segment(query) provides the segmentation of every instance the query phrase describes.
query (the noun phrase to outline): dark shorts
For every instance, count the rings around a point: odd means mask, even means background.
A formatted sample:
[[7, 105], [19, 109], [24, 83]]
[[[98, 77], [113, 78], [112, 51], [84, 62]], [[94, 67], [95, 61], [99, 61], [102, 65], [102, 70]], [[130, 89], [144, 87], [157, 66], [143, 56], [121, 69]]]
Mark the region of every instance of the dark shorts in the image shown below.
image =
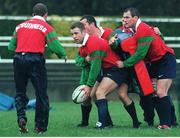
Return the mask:
[[166, 53], [160, 60], [152, 62], [149, 64], [147, 64], [147, 68], [149, 72], [151, 78], [164, 79], [172, 79], [176, 77], [176, 60], [175, 56], [169, 53]]
[[119, 87], [122, 83], [128, 83], [128, 73], [126, 69], [121, 69], [115, 66], [113, 66], [113, 67], [105, 69], [104, 68], [98, 76], [97, 81], [100, 82], [101, 82], [101, 81], [103, 77], [107, 77], [114, 81]]

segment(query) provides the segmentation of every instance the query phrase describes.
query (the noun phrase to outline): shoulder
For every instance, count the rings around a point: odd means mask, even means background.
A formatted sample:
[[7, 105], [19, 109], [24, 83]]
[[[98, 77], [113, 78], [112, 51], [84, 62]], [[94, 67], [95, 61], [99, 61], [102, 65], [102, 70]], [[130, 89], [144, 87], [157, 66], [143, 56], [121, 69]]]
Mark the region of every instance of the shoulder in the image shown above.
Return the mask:
[[101, 38], [94, 36], [90, 36], [90, 37], [87, 42], [87, 48], [89, 52], [89, 54], [91, 54], [97, 51], [105, 51], [103, 52], [107, 51], [108, 48], [110, 48], [107, 41]]
[[95, 35], [90, 35], [88, 40], [93, 43], [100, 42], [104, 43], [102, 42], [106, 41], [100, 37], [94, 36]]
[[107, 41], [101, 38], [91, 35], [88, 40], [87, 43], [88, 47], [93, 48], [91, 47], [96, 48], [101, 47], [103, 45], [107, 45], [108, 44]]
[[47, 22], [42, 22], [42, 24], [48, 28], [48, 29], [53, 30], [53, 27]]
[[41, 24], [43, 26], [43, 30], [45, 31], [43, 31], [46, 35], [49, 34], [49, 33], [54, 31], [54, 28], [47, 22], [42, 20], [38, 20], [37, 23], [37, 24]]
[[114, 31], [110, 28], [103, 28], [104, 30], [104, 34], [107, 34], [108, 35], [112, 33]]
[[46, 30], [45, 33], [46, 35], [49, 34], [49, 33], [54, 31], [54, 29], [49, 23], [44, 21], [40, 21], [41, 25], [44, 26], [45, 30]]
[[139, 31], [152, 31], [152, 27], [146, 23], [142, 22], [141, 22], [137, 29]]
[[101, 42], [103, 39], [93, 35], [90, 35], [88, 39], [88, 43], [95, 44]]
[[137, 29], [136, 35], [141, 36], [146, 36], [151, 35], [149, 36], [154, 35], [154, 32], [151, 26], [143, 22], [141, 22]]
[[31, 20], [27, 20], [23, 22], [22, 22], [16, 26], [15, 31], [16, 29], [16, 32], [22, 27], [29, 23], [30, 21]]
[[114, 30], [110, 28], [102, 28], [106, 31], [104, 32], [112, 32]]
[[111, 28], [103, 28], [104, 30], [104, 32], [101, 37], [102, 38], [106, 40], [107, 40], [109, 36], [113, 31]]

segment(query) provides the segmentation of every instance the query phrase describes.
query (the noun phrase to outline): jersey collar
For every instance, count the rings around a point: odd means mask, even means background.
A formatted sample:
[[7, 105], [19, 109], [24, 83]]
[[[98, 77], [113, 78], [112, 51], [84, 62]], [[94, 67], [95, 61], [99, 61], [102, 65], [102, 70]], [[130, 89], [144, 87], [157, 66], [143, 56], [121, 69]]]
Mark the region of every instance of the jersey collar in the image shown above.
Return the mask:
[[102, 36], [105, 31], [102, 27], [98, 27], [101, 33], [101, 36], [99, 37], [103, 37]]
[[32, 17], [32, 19], [36, 19], [43, 20], [45, 22], [47, 21], [41, 16], [36, 15]]
[[83, 41], [80, 47], [85, 46], [86, 43], [89, 37], [89, 34], [86, 33], [84, 37]]
[[139, 19], [138, 19], [136, 23], [135, 30], [136, 32], [139, 25], [142, 21]]

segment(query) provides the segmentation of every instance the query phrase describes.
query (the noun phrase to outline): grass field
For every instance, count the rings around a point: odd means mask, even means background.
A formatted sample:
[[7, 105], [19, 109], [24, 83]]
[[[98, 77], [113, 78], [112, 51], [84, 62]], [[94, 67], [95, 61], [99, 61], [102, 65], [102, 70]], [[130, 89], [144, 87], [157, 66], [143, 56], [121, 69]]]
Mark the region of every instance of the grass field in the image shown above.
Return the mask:
[[[139, 119], [142, 123], [142, 124], [141, 128], [137, 129], [132, 128], [132, 123], [130, 118], [127, 113], [124, 109], [122, 104], [121, 103], [117, 101], [118, 102], [109, 102], [109, 109], [115, 126], [112, 128], [101, 130], [97, 130], [92, 127], [94, 127], [97, 120], [97, 113], [95, 105], [93, 105], [93, 108], [90, 117], [90, 123], [89, 127], [85, 128], [77, 128], [76, 126], [80, 121], [81, 117], [80, 106], [75, 104], [72, 102], [67, 102], [51, 103], [52, 109], [50, 112], [49, 126], [47, 132], [41, 135], [36, 135], [38, 134], [33, 133], [34, 123], [34, 110], [28, 111], [27, 112], [28, 122], [27, 127], [28, 125], [29, 133], [27, 134], [19, 134], [18, 129], [16, 121], [16, 115], [15, 111], [11, 111], [3, 112], [0, 113], [0, 137], [8, 136], [9, 137], [13, 136], [14, 137], [21, 137], [19, 136], [28, 137], [35, 137], [39, 136], [52, 137], [56, 136], [61, 137], [117, 137], [127, 137], [125, 136], [134, 137], [147, 137], [145, 136], [151, 137], [155, 137], [153, 136], [160, 137], [158, 136], [165, 137], [173, 137], [180, 136], [180, 128], [173, 128], [169, 130], [159, 130], [155, 128], [149, 128], [145, 122], [143, 121], [142, 112], [142, 111], [137, 102], [136, 103], [136, 107]], [[155, 120], [155, 125], [158, 125], [158, 121], [157, 114]]]

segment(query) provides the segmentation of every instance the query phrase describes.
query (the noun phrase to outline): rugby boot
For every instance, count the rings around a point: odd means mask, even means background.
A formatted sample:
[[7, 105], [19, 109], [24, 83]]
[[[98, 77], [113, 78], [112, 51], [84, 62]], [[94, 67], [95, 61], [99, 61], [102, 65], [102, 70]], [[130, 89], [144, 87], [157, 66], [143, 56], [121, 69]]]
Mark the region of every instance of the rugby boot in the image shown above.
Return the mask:
[[18, 122], [19, 130], [21, 133], [28, 133], [28, 128], [27, 130], [26, 125], [27, 121], [23, 118], [21, 118], [21, 120], [20, 118]]

